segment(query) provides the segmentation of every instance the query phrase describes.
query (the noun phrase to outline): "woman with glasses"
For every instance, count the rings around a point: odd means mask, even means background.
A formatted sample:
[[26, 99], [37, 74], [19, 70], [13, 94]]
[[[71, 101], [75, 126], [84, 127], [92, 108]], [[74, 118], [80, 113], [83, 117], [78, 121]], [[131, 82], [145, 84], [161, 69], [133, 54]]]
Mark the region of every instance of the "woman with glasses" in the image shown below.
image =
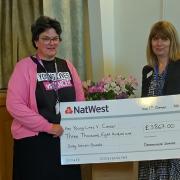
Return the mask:
[[[143, 68], [142, 75], [142, 97], [152, 96], [156, 96], [171, 95], [180, 94], [180, 48], [179, 41], [176, 29], [170, 22], [166, 21], [160, 21], [155, 23], [152, 28], [148, 39], [147, 48], [147, 60], [148, 64]], [[180, 180], [180, 159], [168, 159], [170, 160], [165, 160], [145, 161], [139, 162], [139, 180]]]
[[62, 32], [60, 24], [57, 20], [44, 16], [40, 16], [31, 27], [33, 45], [36, 49], [36, 54], [32, 56], [24, 58], [17, 63], [8, 84], [7, 101], [7, 108], [13, 118], [12, 127], [11, 129], [14, 140], [13, 171], [13, 180], [59, 180], [66, 179], [81, 180], [80, 165], [72, 165], [64, 166], [60, 164], [60, 137], [63, 132], [63, 128], [60, 124], [61, 115], [60, 112], [60, 106], [61, 102], [76, 101], [80, 101], [84, 100], [84, 95], [80, 79], [74, 66], [68, 61], [56, 57], [57, 49], [61, 42], [61, 34]]

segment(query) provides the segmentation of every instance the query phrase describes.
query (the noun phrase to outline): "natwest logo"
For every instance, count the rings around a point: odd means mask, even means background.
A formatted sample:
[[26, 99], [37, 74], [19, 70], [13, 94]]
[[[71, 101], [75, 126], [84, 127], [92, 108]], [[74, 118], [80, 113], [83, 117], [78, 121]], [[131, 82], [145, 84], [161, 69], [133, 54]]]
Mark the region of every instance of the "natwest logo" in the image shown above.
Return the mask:
[[109, 106], [107, 105], [103, 106], [99, 106], [93, 105], [92, 106], [88, 106], [82, 107], [79, 106], [77, 107], [74, 106], [74, 114], [77, 113], [98, 113], [105, 112], [109, 112]]
[[65, 114], [72, 114], [73, 112], [72, 108], [71, 107], [67, 107], [65, 111]]

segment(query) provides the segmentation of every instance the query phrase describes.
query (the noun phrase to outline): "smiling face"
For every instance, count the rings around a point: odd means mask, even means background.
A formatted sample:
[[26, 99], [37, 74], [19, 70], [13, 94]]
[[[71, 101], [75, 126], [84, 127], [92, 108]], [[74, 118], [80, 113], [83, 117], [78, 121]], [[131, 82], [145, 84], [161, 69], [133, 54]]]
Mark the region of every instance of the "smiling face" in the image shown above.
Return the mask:
[[48, 29], [40, 34], [38, 40], [36, 41], [35, 42], [37, 49], [37, 55], [38, 55], [40, 59], [47, 60], [53, 60], [55, 57], [57, 53], [57, 48], [58, 48], [60, 43], [59, 36], [56, 32], [55, 29], [51, 28], [49, 29]]
[[153, 37], [151, 41], [152, 49], [154, 53], [157, 57], [158, 59], [161, 58], [169, 58], [170, 42], [170, 40], [166, 37], [164, 37], [156, 35], [157, 36]]

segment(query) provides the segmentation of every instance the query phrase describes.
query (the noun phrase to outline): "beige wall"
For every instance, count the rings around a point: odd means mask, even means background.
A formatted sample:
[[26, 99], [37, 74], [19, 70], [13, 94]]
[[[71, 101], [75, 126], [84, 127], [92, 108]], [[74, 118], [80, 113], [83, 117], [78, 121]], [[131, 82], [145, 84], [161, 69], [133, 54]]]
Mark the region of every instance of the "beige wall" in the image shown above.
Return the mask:
[[161, 19], [165, 19], [171, 21], [176, 27], [180, 34], [180, 25], [179, 21], [180, 13], [179, 9], [180, 5], [180, 0], [112, 0], [88, 0], [89, 6], [89, 10], [90, 26], [92, 61], [94, 69], [93, 70], [93, 77], [101, 77], [108, 74], [120, 74], [124, 75], [131, 74], [137, 78], [139, 82], [139, 87], [137, 93], [138, 96], [140, 96], [141, 82], [141, 72], [142, 68], [146, 63], [146, 56], [145, 54], [148, 34], [152, 24]]

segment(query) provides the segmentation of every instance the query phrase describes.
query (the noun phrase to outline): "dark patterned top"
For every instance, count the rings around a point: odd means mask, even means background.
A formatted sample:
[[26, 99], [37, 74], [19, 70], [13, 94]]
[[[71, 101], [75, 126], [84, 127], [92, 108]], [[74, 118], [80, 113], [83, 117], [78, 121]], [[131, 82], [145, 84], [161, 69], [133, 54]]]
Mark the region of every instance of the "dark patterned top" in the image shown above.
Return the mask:
[[161, 96], [162, 94], [164, 83], [165, 81], [166, 71], [162, 71], [164, 72], [161, 74], [157, 74], [157, 76], [154, 72], [153, 79], [152, 81], [151, 81], [148, 93], [148, 96]]
[[[139, 180], [180, 180], [180, 160], [176, 159], [171, 159], [173, 160], [163, 160], [147, 161], [143, 161], [139, 162]], [[155, 72], [152, 79], [152, 80], [150, 83], [149, 91], [148, 92], [148, 96], [161, 96], [162, 94], [164, 84], [166, 75], [166, 71], [165, 71], [161, 74], [156, 75]]]

